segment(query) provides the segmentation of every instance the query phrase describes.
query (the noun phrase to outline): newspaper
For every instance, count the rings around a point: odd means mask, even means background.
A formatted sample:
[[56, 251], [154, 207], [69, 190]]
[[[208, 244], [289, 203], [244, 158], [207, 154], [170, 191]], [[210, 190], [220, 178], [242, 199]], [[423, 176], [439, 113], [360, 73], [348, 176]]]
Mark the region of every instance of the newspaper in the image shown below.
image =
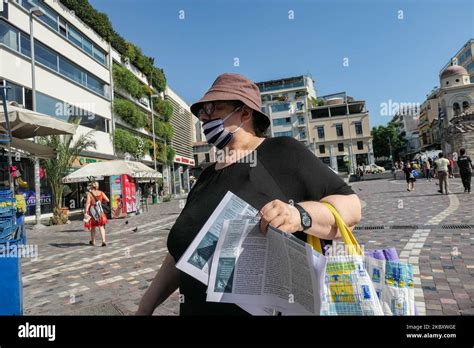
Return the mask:
[[[258, 220], [243, 219], [245, 220], [228, 220], [224, 222], [216, 248], [210, 274], [206, 301], [234, 303], [241, 305], [244, 309], [252, 305], [258, 308], [265, 307], [274, 308], [284, 315], [314, 315], [320, 313], [320, 287], [317, 275], [324, 272], [324, 262], [315, 262], [313, 258], [313, 250], [311, 246], [291, 235], [269, 226], [267, 234], [263, 235], [259, 229]], [[321, 272], [315, 272], [314, 265], [319, 267]]]
[[192, 276], [206, 285], [208, 284], [210, 266], [216, 245], [219, 238], [224, 220], [227, 220], [248, 217], [254, 217], [259, 211], [253, 207], [230, 191], [229, 190], [201, 229], [193, 241], [176, 265], [178, 269]]

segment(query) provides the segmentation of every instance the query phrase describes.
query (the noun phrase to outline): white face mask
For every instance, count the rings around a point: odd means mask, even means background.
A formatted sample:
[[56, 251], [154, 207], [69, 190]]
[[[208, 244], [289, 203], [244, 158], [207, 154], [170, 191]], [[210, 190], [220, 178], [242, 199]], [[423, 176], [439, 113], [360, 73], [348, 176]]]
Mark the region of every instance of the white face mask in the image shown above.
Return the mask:
[[240, 124], [238, 128], [231, 132], [225, 130], [224, 125], [225, 120], [230, 117], [233, 113], [242, 108], [243, 107], [238, 107], [233, 111], [222, 119], [222, 118], [206, 121], [202, 125], [206, 139], [209, 144], [215, 145], [218, 149], [222, 149], [229, 143], [232, 138], [234, 133], [238, 131], [243, 125], [243, 123]]

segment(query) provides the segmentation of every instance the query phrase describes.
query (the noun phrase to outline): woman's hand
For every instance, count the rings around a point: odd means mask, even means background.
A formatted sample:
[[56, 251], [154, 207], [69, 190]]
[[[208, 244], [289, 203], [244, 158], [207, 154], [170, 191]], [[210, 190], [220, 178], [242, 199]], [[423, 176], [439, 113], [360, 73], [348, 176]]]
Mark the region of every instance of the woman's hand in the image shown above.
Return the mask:
[[261, 232], [265, 234], [267, 230], [269, 224], [278, 229], [284, 232], [291, 233], [303, 230], [303, 228], [301, 224], [301, 220], [299, 212], [295, 207], [287, 203], [277, 199], [268, 203], [258, 212], [261, 217], [260, 226]]

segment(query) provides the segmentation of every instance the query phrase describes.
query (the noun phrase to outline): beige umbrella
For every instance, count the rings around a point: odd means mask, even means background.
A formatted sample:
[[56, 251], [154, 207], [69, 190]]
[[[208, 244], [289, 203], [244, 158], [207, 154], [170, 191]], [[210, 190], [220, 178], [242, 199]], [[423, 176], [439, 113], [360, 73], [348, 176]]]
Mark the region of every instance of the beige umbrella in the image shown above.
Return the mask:
[[[78, 125], [71, 124], [47, 115], [22, 108], [13, 104], [8, 104], [8, 115], [10, 126], [12, 136], [21, 139], [32, 138], [36, 136], [42, 136], [68, 134], [74, 134]], [[5, 117], [2, 103], [0, 103], [0, 130], [7, 132], [4, 127]]]
[[108, 161], [91, 163], [70, 174], [63, 178], [63, 183], [84, 182], [92, 179], [97, 180], [102, 180], [104, 176], [121, 175], [126, 174], [134, 178], [145, 179], [150, 179], [161, 178], [162, 174], [140, 162], [121, 160], [112, 160]]
[[[10, 142], [11, 148], [11, 152], [15, 152], [16, 149], [22, 152], [30, 154], [30, 155], [45, 159], [55, 157], [56, 155], [55, 149], [50, 148], [50, 147], [32, 142], [32, 141], [16, 138], [13, 137], [11, 143]], [[0, 143], [0, 147], [7, 147], [7, 144], [3, 143]]]

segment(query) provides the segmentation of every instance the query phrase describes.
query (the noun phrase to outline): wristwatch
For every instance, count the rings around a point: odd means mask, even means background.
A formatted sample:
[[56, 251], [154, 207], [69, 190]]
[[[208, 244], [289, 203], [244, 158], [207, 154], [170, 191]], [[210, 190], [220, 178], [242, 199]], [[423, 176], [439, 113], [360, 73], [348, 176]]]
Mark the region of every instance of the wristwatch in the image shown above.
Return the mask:
[[294, 207], [297, 208], [300, 214], [301, 222], [302, 227], [303, 225], [303, 231], [307, 231], [312, 225], [312, 220], [308, 212], [302, 207], [298, 204], [294, 204]]

